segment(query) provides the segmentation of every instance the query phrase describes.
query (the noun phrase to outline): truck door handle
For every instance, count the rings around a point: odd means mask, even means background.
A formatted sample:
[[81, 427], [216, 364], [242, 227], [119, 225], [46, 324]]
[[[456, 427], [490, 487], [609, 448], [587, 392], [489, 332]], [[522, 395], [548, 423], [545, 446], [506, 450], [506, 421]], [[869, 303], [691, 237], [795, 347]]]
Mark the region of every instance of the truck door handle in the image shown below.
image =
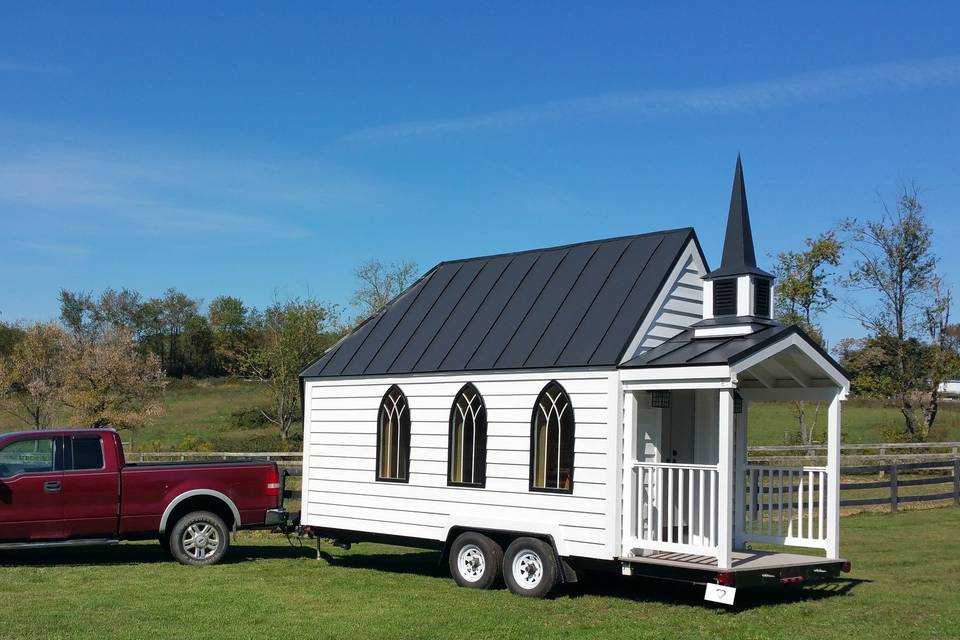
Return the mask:
[[44, 483], [44, 492], [57, 492], [61, 491], [62, 485], [60, 481], [49, 481]]

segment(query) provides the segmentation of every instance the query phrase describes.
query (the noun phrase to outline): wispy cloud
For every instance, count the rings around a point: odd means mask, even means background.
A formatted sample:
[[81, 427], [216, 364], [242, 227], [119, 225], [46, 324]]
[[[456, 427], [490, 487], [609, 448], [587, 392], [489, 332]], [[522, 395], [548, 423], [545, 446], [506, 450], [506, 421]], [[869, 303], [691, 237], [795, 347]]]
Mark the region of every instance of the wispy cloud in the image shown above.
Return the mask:
[[92, 253], [91, 249], [87, 246], [71, 243], [40, 242], [28, 241], [16, 241], [14, 244], [18, 247], [28, 251], [64, 257], [86, 257]]
[[693, 89], [631, 91], [555, 101], [463, 117], [403, 122], [365, 128], [347, 135], [343, 140], [350, 142], [398, 140], [435, 135], [490, 131], [554, 121], [621, 113], [647, 118], [688, 115], [748, 112], [807, 103], [835, 101], [879, 93], [960, 84], [960, 56], [885, 64], [837, 68], [764, 81]]
[[64, 71], [63, 67], [56, 65], [23, 62], [8, 60], [4, 60], [0, 59], [0, 72], [13, 73], [60, 73]]
[[[72, 237], [98, 235], [123, 236], [177, 235], [185, 239], [283, 239], [310, 236], [318, 216], [348, 208], [360, 209], [378, 195], [377, 186], [364, 179], [320, 162], [278, 154], [246, 155], [211, 154], [187, 147], [177, 148], [145, 141], [57, 136], [58, 142], [38, 142], [34, 131], [25, 143], [13, 143], [0, 152], [0, 215], [22, 223], [23, 228], [35, 228], [38, 218], [56, 225], [54, 231], [70, 233]], [[0, 137], [4, 137], [4, 126], [0, 126]]]

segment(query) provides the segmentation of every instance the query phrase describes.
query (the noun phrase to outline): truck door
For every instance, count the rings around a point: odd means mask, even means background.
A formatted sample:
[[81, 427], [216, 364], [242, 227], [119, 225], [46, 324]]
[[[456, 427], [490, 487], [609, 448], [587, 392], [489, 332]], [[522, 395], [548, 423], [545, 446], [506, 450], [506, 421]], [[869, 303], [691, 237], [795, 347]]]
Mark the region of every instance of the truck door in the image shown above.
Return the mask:
[[62, 512], [62, 456], [59, 446], [59, 438], [24, 436], [0, 446], [0, 541], [26, 541], [60, 539], [64, 538]]
[[103, 437], [99, 434], [85, 434], [64, 437], [63, 504], [63, 513], [65, 534], [67, 538], [107, 537], [116, 535], [118, 518], [119, 494], [119, 469], [112, 456], [105, 456]]

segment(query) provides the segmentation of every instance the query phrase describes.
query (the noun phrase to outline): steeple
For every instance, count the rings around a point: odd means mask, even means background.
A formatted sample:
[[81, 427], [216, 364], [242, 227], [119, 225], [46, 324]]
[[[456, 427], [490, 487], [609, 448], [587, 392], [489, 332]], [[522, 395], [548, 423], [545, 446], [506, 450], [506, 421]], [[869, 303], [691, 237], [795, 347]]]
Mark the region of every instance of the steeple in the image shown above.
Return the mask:
[[727, 335], [745, 335], [772, 323], [772, 275], [758, 268], [751, 229], [741, 157], [738, 153], [726, 226], [722, 258], [720, 267], [704, 276], [704, 292], [703, 319], [695, 325], [695, 336], [700, 337]]
[[741, 157], [738, 153], [727, 221], [721, 265], [706, 277], [712, 278], [737, 275], [753, 274], [771, 277], [769, 273], [760, 270], [757, 266], [749, 215]]

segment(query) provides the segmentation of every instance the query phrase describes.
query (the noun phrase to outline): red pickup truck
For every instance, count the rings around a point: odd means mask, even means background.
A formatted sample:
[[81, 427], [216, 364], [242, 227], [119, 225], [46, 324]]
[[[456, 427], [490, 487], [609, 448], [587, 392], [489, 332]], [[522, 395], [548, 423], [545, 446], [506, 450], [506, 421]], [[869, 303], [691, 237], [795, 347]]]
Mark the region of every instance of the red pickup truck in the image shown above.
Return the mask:
[[0, 549], [100, 544], [113, 544], [121, 540], [156, 539], [182, 564], [213, 565], [227, 552], [231, 530], [286, 526], [290, 516], [283, 508], [283, 481], [275, 462], [126, 463], [119, 435], [114, 430], [64, 430], [23, 432], [0, 435]]

